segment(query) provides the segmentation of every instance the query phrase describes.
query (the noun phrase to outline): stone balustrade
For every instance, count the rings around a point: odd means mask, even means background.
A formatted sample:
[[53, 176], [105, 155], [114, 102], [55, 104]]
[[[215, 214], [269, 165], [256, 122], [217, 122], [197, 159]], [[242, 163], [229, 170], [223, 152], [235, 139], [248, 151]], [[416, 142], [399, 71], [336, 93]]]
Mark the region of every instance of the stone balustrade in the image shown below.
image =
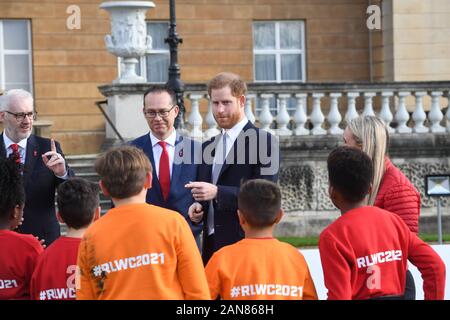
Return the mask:
[[[450, 133], [450, 112], [448, 100], [450, 87], [450, 82], [393, 82], [391, 83], [369, 83], [291, 84], [261, 84], [255, 83], [249, 84], [249, 91], [245, 108], [245, 112], [250, 121], [258, 123], [259, 127], [279, 136], [332, 135], [341, 135], [345, 124], [359, 115], [376, 115], [383, 119], [388, 126], [390, 133], [402, 134], [419, 133]], [[208, 111], [202, 115], [199, 106], [203, 100], [207, 100], [206, 87], [202, 85], [186, 85], [186, 98], [191, 104], [191, 109], [186, 118], [187, 124], [186, 129], [192, 137], [206, 139], [218, 133], [217, 125], [212, 115], [212, 108], [208, 100]]]

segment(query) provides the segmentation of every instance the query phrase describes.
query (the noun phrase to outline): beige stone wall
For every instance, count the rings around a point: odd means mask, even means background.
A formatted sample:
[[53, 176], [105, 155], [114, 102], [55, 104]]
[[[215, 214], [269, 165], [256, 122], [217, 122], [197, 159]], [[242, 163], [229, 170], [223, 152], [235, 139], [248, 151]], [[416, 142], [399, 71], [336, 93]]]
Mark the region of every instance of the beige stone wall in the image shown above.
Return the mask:
[[[364, 81], [369, 79], [368, 46], [368, 34], [365, 22], [367, 0], [176, 0], [178, 25], [177, 30], [183, 40], [179, 53], [182, 80], [187, 83], [205, 82], [218, 72], [226, 70], [239, 73], [245, 80], [253, 81], [252, 22], [256, 20], [275, 20], [304, 19], [306, 28], [306, 72], [307, 82]], [[104, 35], [111, 32], [107, 13], [99, 8], [100, 0], [0, 0], [0, 19], [11, 18], [31, 19], [32, 31], [34, 90], [36, 105], [41, 119], [53, 121], [52, 136], [61, 142], [66, 153], [73, 154], [98, 152], [104, 140], [105, 121], [95, 105], [95, 101], [104, 99], [97, 89], [99, 85], [111, 82], [116, 76], [117, 63], [115, 57], [106, 51], [103, 40]], [[71, 3], [81, 7], [81, 30], [66, 30], [67, 8]], [[155, 0], [156, 8], [149, 11], [147, 19], [168, 21], [169, 17], [169, 0]]]
[[448, 39], [450, 39], [450, 0], [386, 0], [392, 10], [390, 27], [387, 32], [392, 31], [387, 40], [389, 45], [385, 47], [385, 55], [393, 58], [385, 62], [392, 63], [393, 69], [385, 67], [385, 78], [397, 81], [419, 81], [450, 80], [450, 45]]

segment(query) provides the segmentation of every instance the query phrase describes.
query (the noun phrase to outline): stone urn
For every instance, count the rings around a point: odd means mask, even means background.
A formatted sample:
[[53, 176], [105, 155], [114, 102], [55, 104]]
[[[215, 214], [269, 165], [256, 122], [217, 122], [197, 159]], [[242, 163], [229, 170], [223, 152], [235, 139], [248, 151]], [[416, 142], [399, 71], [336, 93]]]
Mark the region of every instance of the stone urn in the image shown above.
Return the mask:
[[101, 4], [100, 8], [109, 12], [111, 23], [111, 35], [105, 35], [105, 43], [108, 51], [114, 55], [121, 58], [124, 68], [121, 68], [119, 77], [112, 83], [139, 83], [146, 82], [144, 78], [137, 75], [135, 69], [139, 58], [145, 55], [151, 49], [152, 43], [151, 37], [147, 35], [145, 18], [147, 9], [155, 7], [154, 3], [149, 1], [109, 1]]

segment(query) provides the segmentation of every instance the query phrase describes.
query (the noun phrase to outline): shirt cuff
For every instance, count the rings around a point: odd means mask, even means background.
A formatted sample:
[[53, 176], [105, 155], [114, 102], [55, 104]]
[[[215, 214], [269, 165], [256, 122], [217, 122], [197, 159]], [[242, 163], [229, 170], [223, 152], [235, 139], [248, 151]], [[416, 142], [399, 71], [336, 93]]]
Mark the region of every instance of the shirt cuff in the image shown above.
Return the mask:
[[60, 179], [67, 180], [69, 178], [67, 169], [66, 168], [65, 174], [63, 176], [59, 176], [55, 174], [56, 177]]

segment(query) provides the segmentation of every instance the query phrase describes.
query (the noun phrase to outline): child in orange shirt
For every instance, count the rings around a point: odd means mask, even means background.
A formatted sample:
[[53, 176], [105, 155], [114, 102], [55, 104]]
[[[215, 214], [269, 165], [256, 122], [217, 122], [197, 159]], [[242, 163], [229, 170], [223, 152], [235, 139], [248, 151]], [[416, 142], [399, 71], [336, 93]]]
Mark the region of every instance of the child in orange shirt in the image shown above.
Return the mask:
[[43, 252], [43, 248], [39, 242], [34, 236], [22, 234], [13, 231], [21, 224], [23, 215], [23, 210], [25, 202], [25, 194], [23, 186], [22, 178], [15, 163], [0, 158], [0, 266], [0, 300], [7, 299], [30, 299], [30, 281], [38, 256]]
[[115, 206], [88, 228], [80, 244], [78, 259], [80, 270], [80, 285], [76, 293], [77, 299], [211, 299], [200, 254], [190, 228], [185, 219], [177, 212], [152, 205], [146, 204], [146, 194], [152, 183], [151, 164], [146, 155], [138, 147], [124, 146], [110, 150], [98, 158], [95, 164], [95, 168], [100, 177], [100, 186], [104, 194], [112, 197]]
[[212, 298], [251, 300], [264, 299], [303, 300], [317, 300], [316, 290], [306, 262], [303, 256], [297, 249], [290, 245], [279, 241], [273, 237], [273, 231], [276, 224], [281, 220], [283, 213], [281, 206], [281, 195], [279, 187], [275, 183], [262, 179], [247, 180], [242, 186], [238, 198], [238, 215], [240, 224], [245, 233], [245, 239], [221, 249], [214, 254], [206, 266], [206, 273]]
[[60, 222], [66, 224], [68, 228], [66, 236], [62, 236], [52, 243], [39, 258], [31, 282], [31, 295], [32, 299], [41, 300], [75, 300], [75, 293], [76, 285], [75, 281], [77, 266], [77, 259], [79, 244], [84, 233], [90, 224], [100, 216], [99, 197], [99, 190], [98, 185], [81, 178], [72, 178], [59, 185], [57, 193], [57, 198], [58, 210], [57, 217]]

